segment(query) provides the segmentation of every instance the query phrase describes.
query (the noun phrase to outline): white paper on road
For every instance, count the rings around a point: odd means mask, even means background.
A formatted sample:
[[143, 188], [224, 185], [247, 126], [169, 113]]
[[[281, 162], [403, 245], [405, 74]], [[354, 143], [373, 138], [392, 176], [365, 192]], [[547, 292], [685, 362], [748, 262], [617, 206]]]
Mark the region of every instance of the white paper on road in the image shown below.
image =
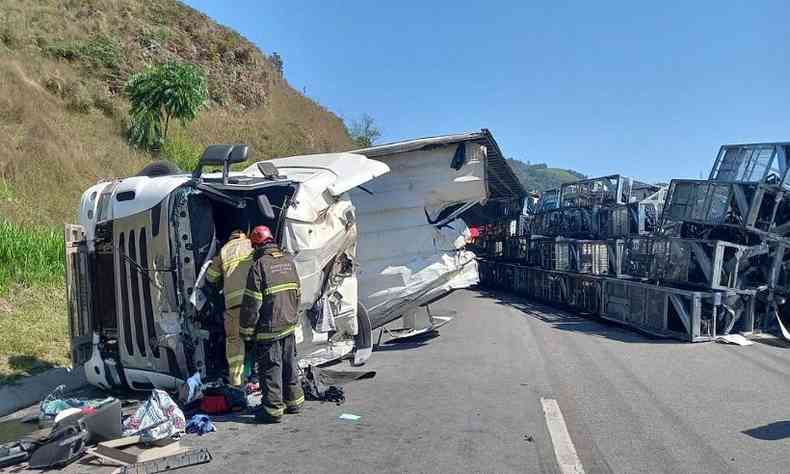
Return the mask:
[[755, 343], [747, 339], [743, 336], [739, 334], [731, 334], [727, 335], [718, 336], [715, 340], [718, 342], [728, 344], [733, 344], [741, 346], [747, 346], [752, 345]]

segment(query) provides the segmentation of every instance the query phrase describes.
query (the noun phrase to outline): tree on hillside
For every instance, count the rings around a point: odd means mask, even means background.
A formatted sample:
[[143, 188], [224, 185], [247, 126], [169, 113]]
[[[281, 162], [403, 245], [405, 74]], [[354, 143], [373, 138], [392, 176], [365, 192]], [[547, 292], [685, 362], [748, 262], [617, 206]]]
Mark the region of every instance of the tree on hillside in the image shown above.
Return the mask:
[[354, 120], [348, 130], [350, 136], [355, 146], [359, 148], [366, 148], [372, 146], [375, 142], [381, 136], [381, 132], [375, 122], [375, 119], [367, 113], [364, 113], [359, 120]]
[[150, 66], [140, 72], [133, 74], [126, 83], [125, 91], [130, 101], [130, 116], [129, 139], [131, 143], [147, 148], [160, 146], [166, 140], [171, 119], [179, 121], [184, 126], [195, 119], [201, 106], [203, 106], [208, 96], [207, 76], [201, 67], [193, 64], [169, 62], [155, 66]]

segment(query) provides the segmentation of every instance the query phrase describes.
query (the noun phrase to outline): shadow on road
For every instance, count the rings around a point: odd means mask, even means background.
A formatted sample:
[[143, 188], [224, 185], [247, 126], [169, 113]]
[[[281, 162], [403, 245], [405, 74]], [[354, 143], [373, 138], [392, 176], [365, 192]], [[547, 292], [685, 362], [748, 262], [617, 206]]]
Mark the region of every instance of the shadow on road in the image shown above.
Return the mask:
[[375, 352], [381, 352], [405, 350], [417, 349], [426, 345], [433, 339], [440, 335], [438, 331], [432, 331], [427, 333], [409, 337], [386, 341], [383, 343], [374, 345], [373, 350]]
[[762, 426], [743, 431], [742, 433], [759, 440], [774, 441], [784, 439], [790, 437], [790, 421], [786, 420], [787, 421], [778, 421]]
[[757, 343], [773, 347], [779, 348], [786, 349], [790, 347], [790, 343], [784, 339], [774, 338], [753, 338], [751, 340]]
[[642, 333], [635, 329], [624, 327], [615, 323], [604, 320], [594, 315], [581, 315], [572, 313], [562, 309], [530, 300], [520, 296], [511, 294], [506, 292], [481, 288], [476, 288], [480, 293], [480, 298], [492, 299], [498, 304], [512, 307], [524, 313], [525, 317], [538, 319], [557, 329], [603, 337], [621, 342], [634, 343], [661, 344], [684, 344], [681, 342], [665, 339]]
[[55, 365], [50, 362], [34, 356], [26, 355], [14, 355], [8, 358], [8, 365], [11, 369], [11, 373], [6, 375], [0, 375], [0, 385], [13, 384], [25, 377], [31, 375], [56, 367]]

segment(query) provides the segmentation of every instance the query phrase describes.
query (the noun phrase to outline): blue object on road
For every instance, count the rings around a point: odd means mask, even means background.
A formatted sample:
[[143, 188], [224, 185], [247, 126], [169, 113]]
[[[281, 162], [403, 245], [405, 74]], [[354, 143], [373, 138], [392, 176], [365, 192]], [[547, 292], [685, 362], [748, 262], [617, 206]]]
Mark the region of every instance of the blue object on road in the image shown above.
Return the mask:
[[215, 427], [211, 421], [209, 416], [204, 414], [196, 414], [189, 420], [186, 426], [186, 433], [196, 433], [201, 436], [207, 433], [216, 431]]

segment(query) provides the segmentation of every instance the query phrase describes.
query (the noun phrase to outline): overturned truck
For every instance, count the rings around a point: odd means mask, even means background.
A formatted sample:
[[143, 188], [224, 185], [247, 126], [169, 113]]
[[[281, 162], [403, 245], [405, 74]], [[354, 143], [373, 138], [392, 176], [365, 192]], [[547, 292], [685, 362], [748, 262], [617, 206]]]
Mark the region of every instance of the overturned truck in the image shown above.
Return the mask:
[[[208, 264], [234, 229], [247, 231], [257, 224], [268, 224], [281, 246], [294, 255], [302, 287], [297, 344], [301, 366], [347, 357], [362, 364], [371, 356], [374, 330], [402, 317], [404, 326], [391, 334], [409, 335], [433, 329], [448, 319], [432, 317], [425, 306], [453, 289], [477, 282], [477, 268], [473, 256], [464, 250], [469, 233], [459, 215], [489, 200], [487, 169], [492, 158], [486, 151], [490, 134], [486, 131], [410, 147], [407, 154], [381, 152], [386, 148], [282, 158], [256, 163], [240, 171], [231, 171], [231, 166], [247, 160], [246, 145], [216, 145], [208, 147], [192, 175], [157, 162], [136, 176], [97, 183], [83, 194], [79, 212], [79, 225], [66, 225], [67, 280], [73, 367], [83, 366], [89, 383], [105, 388], [126, 387], [137, 390], [174, 387], [196, 371], [212, 379], [226, 370], [222, 298], [204, 285]], [[315, 327], [318, 312], [334, 321], [329, 330]], [[206, 166], [222, 170], [202, 173]]]

